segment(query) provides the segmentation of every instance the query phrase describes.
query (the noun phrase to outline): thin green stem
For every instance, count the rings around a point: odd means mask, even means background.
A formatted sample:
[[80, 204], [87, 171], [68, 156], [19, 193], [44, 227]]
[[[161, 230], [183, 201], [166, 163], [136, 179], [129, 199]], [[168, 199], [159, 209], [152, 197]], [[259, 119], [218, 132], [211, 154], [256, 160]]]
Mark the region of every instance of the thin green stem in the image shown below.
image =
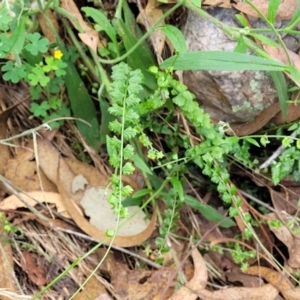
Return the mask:
[[247, 0], [246, 1], [246, 3], [252, 7], [260, 17], [270, 28], [276, 37], [278, 41], [283, 49], [285, 53], [289, 63], [289, 65], [293, 65], [287, 48], [284, 42], [283, 42], [281, 37], [278, 33], [275, 27], [274, 26], [264, 15], [251, 1]]
[[64, 19], [62, 19], [63, 24], [74, 46], [75, 46], [83, 61], [85, 66], [86, 66], [93, 76], [96, 81], [97, 79], [99, 83], [100, 83], [96, 72], [94, 66], [91, 61], [86, 54], [82, 47], [82, 46], [76, 37], [68, 22]]
[[[193, 4], [191, 0], [187, 0], [184, 4], [187, 8], [191, 9], [198, 13], [201, 16], [206, 19], [209, 19], [213, 24], [221, 29], [226, 33], [237, 40], [239, 39], [241, 34], [240, 31], [242, 29], [234, 29], [222, 23], [222, 22], [208, 14], [207, 12]], [[276, 61], [275, 59], [264, 51], [254, 42], [250, 39], [245, 36], [244, 37], [244, 41], [247, 47], [260, 56], [266, 58], [270, 60]]]

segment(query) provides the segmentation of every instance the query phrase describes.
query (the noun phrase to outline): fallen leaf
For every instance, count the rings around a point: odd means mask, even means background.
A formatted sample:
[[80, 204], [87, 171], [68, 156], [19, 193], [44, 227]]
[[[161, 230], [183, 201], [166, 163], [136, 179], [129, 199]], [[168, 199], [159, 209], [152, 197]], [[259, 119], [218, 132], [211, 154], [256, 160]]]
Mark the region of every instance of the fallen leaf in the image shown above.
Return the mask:
[[[163, 10], [159, 7], [159, 3], [155, 0], [149, 0], [145, 8], [141, 9], [140, 13], [137, 18], [137, 22], [141, 24], [149, 31], [153, 26], [163, 15]], [[165, 34], [160, 30], [155, 30], [151, 35], [151, 39], [154, 50], [157, 57], [158, 61], [162, 61], [162, 53], [164, 46], [166, 38]], [[165, 21], [160, 21], [162, 22], [158, 25], [163, 25]]]
[[270, 284], [266, 284], [260, 287], [249, 288], [239, 287], [230, 288], [216, 291], [210, 291], [205, 289], [207, 281], [207, 271], [204, 260], [198, 250], [195, 248], [192, 253], [192, 255], [195, 267], [195, 273], [193, 279], [174, 293], [168, 300], [178, 300], [187, 299], [191, 300], [199, 298], [202, 300], [216, 300], [225, 299], [246, 300], [244, 299], [253, 300], [275, 300], [279, 292]]
[[[0, 228], [0, 244], [1, 249], [0, 262], [0, 271], [1, 269], [0, 278], [0, 289], [7, 289], [11, 292], [19, 292], [16, 283], [16, 278], [14, 272], [14, 264], [12, 248], [10, 243], [8, 243], [8, 237], [7, 233], [3, 229], [2, 223], [1, 221]], [[4, 300], [8, 300], [12, 298], [8, 297], [1, 295], [1, 299]]]
[[[76, 175], [67, 163], [75, 165], [77, 172], [80, 168], [83, 176], [87, 178], [90, 185], [96, 184], [101, 186], [101, 182], [94, 179], [101, 179], [102, 183], [106, 183], [101, 187], [106, 187], [109, 181], [108, 177], [106, 175], [102, 175], [94, 168], [85, 166], [84, 168], [82, 163], [75, 163], [74, 161], [64, 160], [54, 146], [48, 141], [44, 139], [38, 139], [38, 151], [40, 167], [48, 178], [57, 185], [60, 196], [61, 194], [63, 204], [75, 223], [85, 232], [91, 236], [107, 244], [109, 244], [112, 239], [106, 237], [106, 232], [98, 229], [87, 221], [88, 220], [79, 213], [74, 204], [80, 204], [80, 201], [83, 197], [83, 191], [79, 191], [74, 194], [72, 191], [72, 183]], [[138, 234], [129, 236], [116, 236], [113, 240], [115, 245], [123, 247], [129, 247], [141, 244], [144, 241], [150, 237], [155, 227], [156, 221], [156, 216], [154, 213], [147, 228]], [[130, 178], [124, 179], [124, 181], [131, 180]], [[95, 177], [91, 176], [93, 173]]]
[[[277, 13], [276, 18], [278, 20], [288, 20], [292, 19], [293, 15], [295, 14], [298, 3], [298, 0], [282, 0]], [[257, 13], [252, 9], [250, 5], [246, 3], [238, 2], [237, 4], [233, 5], [236, 9], [250, 16], [257, 17], [255, 18], [259, 17]], [[269, 1], [271, 0], [251, 0], [252, 4], [258, 8], [262, 13], [266, 18], [268, 14], [268, 9]]]
[[148, 227], [140, 233], [132, 236], [120, 236], [116, 235], [113, 239], [108, 237], [107, 239], [106, 232], [99, 229], [89, 223], [87, 219], [82, 216], [76, 209], [73, 202], [73, 201], [68, 200], [73, 197], [69, 195], [65, 190], [62, 184], [61, 184], [59, 180], [57, 182], [57, 186], [63, 202], [67, 210], [71, 216], [74, 222], [85, 232], [89, 235], [101, 241], [105, 244], [109, 244], [113, 240], [113, 244], [122, 247], [130, 247], [135, 246], [140, 244], [150, 237], [155, 227], [156, 221], [156, 216], [154, 213]]
[[[184, 286], [183, 286], [176, 291], [168, 300], [178, 300], [187, 299], [192, 300], [197, 299], [199, 295], [198, 292], [202, 290], [206, 287], [208, 276], [206, 265], [204, 260], [202, 256], [199, 252], [197, 248], [195, 247], [192, 251], [192, 256], [194, 264], [194, 275], [192, 279]], [[226, 299], [231, 299], [229, 298], [223, 298]]]
[[[263, 47], [265, 51], [275, 59], [287, 65], [289, 64], [289, 62], [286, 53], [282, 47], [277, 48], [266, 44], [263, 44]], [[287, 50], [289, 56], [293, 65], [300, 71], [300, 59], [299, 55], [290, 50]]]
[[[15, 108], [20, 104], [29, 99], [26, 96], [23, 100], [11, 106], [4, 111], [0, 113], [0, 154], [1, 152], [0, 159], [0, 175], [4, 175], [5, 173], [6, 165], [8, 161], [10, 158], [10, 151], [8, 145], [1, 143], [1, 140], [6, 138], [7, 121], [10, 115]], [[6, 189], [2, 182], [0, 182], [0, 192], [2, 193], [6, 193]]]
[[42, 170], [49, 180], [57, 186], [57, 172], [59, 167], [59, 173], [60, 175], [59, 180], [61, 185], [68, 195], [72, 195], [72, 200], [79, 206], [79, 202], [83, 195], [82, 190], [72, 194], [72, 184], [74, 179], [76, 175], [70, 168], [66, 162], [60, 155], [60, 154], [57, 150], [48, 140], [39, 138], [37, 141], [37, 149], [39, 161], [39, 165]]
[[[19, 193], [19, 195], [28, 205], [33, 206], [37, 205], [39, 203], [43, 203], [43, 202], [55, 204], [57, 208], [57, 212], [61, 214], [63, 216], [67, 218], [70, 218], [70, 216], [66, 210], [62, 202], [61, 197], [58, 193], [50, 192], [37, 191], [33, 191], [25, 194], [23, 193]], [[0, 209], [4, 211], [9, 210], [15, 210], [19, 208], [26, 207], [28, 206], [20, 200], [17, 196], [13, 195], [11, 195], [3, 200], [0, 204]], [[76, 206], [78, 211], [81, 213], [81, 211], [78, 206]]]
[[97, 31], [90, 27], [84, 20], [74, 1], [70, 0], [62, 0], [61, 3], [61, 7], [66, 10], [69, 14], [71, 14], [73, 18], [69, 18], [74, 27], [75, 28], [79, 31], [79, 35], [80, 39], [96, 53], [97, 53], [97, 46], [99, 41], [99, 37]]
[[[118, 219], [112, 208], [112, 205], [108, 201], [110, 195], [112, 190], [104, 188], [95, 188], [93, 187], [86, 190], [83, 197], [80, 202], [81, 205], [84, 209], [86, 215], [90, 217], [90, 223], [99, 229], [105, 232], [109, 229], [115, 230]], [[144, 231], [149, 225], [149, 220], [146, 219], [146, 214], [138, 207], [128, 207], [128, 218], [120, 219], [118, 224], [125, 223], [117, 232], [117, 236], [131, 236], [136, 235]], [[135, 216], [132, 218], [133, 214]]]
[[[38, 22], [41, 29], [43, 33], [43, 36], [47, 38], [48, 39], [50, 44], [55, 43], [56, 41], [56, 37], [53, 31], [53, 27], [55, 29], [58, 34], [60, 30], [60, 28], [58, 22], [54, 14], [50, 9], [46, 9], [43, 13], [38, 13]], [[48, 20], [50, 20], [52, 26], [49, 25]], [[47, 20], [44, 15], [45, 13], [47, 17]]]
[[231, 5], [230, 0], [204, 0], [202, 3], [202, 5], [204, 5], [216, 7], [231, 8]]
[[[96, 276], [92, 276], [84, 286], [82, 291], [77, 294], [76, 295], [73, 299], [76, 300], [88, 300], [92, 299], [97, 300], [95, 299], [100, 299], [102, 298], [98, 298], [99, 296], [99, 294], [106, 295], [107, 295], [106, 290], [102, 283], [101, 282], [97, 280]], [[112, 300], [112, 298], [103, 298], [101, 299], [104, 300]]]
[[219, 300], [223, 299], [246, 300], [275, 300], [278, 295], [278, 291], [270, 284], [265, 284], [261, 286], [253, 288], [239, 287], [229, 288], [222, 290], [212, 292], [207, 290], [203, 290], [198, 293], [199, 297], [203, 300]]
[[300, 298], [300, 288], [295, 288], [291, 290], [289, 290], [282, 292], [283, 295], [285, 300], [299, 300]]
[[278, 291], [282, 292], [283, 291], [290, 290], [295, 287], [293, 287], [293, 286], [283, 275], [276, 271], [266, 267], [258, 266], [251, 266], [245, 271], [244, 272], [245, 274], [254, 275], [258, 276], [264, 279], [275, 287]]
[[20, 163], [17, 159], [10, 159], [7, 163], [5, 173], [5, 177], [9, 180], [16, 186], [23, 190], [29, 192], [27, 191], [41, 190], [41, 184], [42, 184], [44, 191], [57, 192], [56, 186], [45, 176], [43, 172], [40, 172], [41, 183], [38, 177], [37, 170], [37, 166], [35, 161], [30, 161], [26, 160]]
[[72, 193], [75, 193], [79, 190], [84, 190], [86, 185], [88, 184], [88, 182], [86, 178], [81, 174], [80, 174], [76, 176], [75, 177], [72, 182]]
[[27, 273], [30, 280], [35, 284], [39, 286], [43, 286], [44, 284], [48, 283], [46, 276], [47, 273], [46, 270], [40, 267], [36, 264], [35, 260], [32, 255], [32, 253], [27, 252], [29, 251], [25, 251], [22, 253], [21, 266], [23, 271]]
[[[134, 270], [128, 268], [127, 264], [118, 262], [115, 257], [114, 253], [111, 250], [108, 254], [106, 248], [98, 248], [95, 252], [95, 259], [98, 261], [103, 261], [100, 267], [101, 271], [108, 275], [111, 279], [110, 284], [113, 286], [115, 299], [120, 300], [145, 300], [149, 299], [154, 300], [166, 300], [174, 291], [175, 283], [169, 284], [169, 278], [176, 273], [176, 267], [175, 265], [168, 267], [161, 268], [157, 270], [134, 269]], [[167, 286], [166, 294], [162, 296], [162, 294]]]
[[279, 216], [277, 212], [277, 215], [273, 214], [268, 214], [268, 219], [270, 220], [274, 219], [277, 220], [278, 218], [283, 221], [281, 223], [281, 227], [277, 228], [269, 224], [269, 227], [271, 231], [275, 234], [277, 238], [283, 242], [288, 249], [289, 254], [289, 258], [287, 261], [287, 263], [290, 267], [295, 268], [300, 268], [300, 254], [299, 250], [300, 246], [300, 239], [299, 235], [292, 234], [288, 228], [284, 225], [288, 220], [287, 215], [282, 213]]

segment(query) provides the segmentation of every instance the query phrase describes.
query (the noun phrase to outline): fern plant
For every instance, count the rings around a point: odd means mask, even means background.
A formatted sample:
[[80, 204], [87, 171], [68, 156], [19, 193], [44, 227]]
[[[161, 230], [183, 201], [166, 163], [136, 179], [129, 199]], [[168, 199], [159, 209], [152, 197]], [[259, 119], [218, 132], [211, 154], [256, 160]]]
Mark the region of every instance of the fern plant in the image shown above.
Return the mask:
[[114, 121], [110, 122], [109, 128], [115, 135], [111, 137], [107, 136], [107, 146], [110, 163], [115, 171], [111, 178], [111, 182], [113, 191], [109, 198], [109, 203], [112, 204], [114, 211], [123, 218], [127, 216], [128, 211], [122, 204], [122, 199], [128, 197], [134, 190], [128, 185], [124, 186], [122, 180], [122, 175], [130, 175], [134, 172], [135, 168], [133, 164], [133, 159], [135, 150], [131, 142], [134, 138], [139, 138], [139, 140], [148, 150], [148, 156], [153, 159], [162, 157], [162, 153], [154, 149], [148, 137], [143, 132], [143, 128], [140, 122], [139, 105], [141, 100], [138, 96], [142, 89], [143, 75], [140, 70], [132, 70], [126, 63], [121, 63], [112, 67], [112, 77], [113, 81], [110, 88], [109, 93], [112, 101], [112, 105], [109, 109], [109, 113], [115, 117]]

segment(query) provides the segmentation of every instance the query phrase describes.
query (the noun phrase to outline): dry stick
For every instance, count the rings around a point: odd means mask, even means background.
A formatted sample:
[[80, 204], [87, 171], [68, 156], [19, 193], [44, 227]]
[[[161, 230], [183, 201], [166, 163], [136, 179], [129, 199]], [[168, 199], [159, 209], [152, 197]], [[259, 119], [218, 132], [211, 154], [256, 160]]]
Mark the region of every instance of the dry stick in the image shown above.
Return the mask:
[[263, 206], [269, 210], [275, 213], [277, 213], [275, 209], [269, 205], [260, 200], [253, 196], [247, 193], [242, 190], [239, 189], [239, 192], [247, 198], [253, 201], [262, 206]]
[[[116, 250], [120, 251], [124, 253], [137, 258], [145, 262], [149, 265], [157, 269], [161, 269], [162, 267], [162, 266], [152, 261], [126, 249], [121, 247], [112, 245], [111, 249], [112, 248]], [[92, 237], [88, 236], [85, 234], [77, 232], [67, 229], [59, 227], [55, 228], [59, 231], [61, 231], [72, 235], [77, 236], [86, 240], [92, 241], [97, 243], [101, 242], [100, 241]]]
[[[285, 150], [286, 146], [282, 145], [264, 162], [264, 163], [259, 166], [259, 169], [263, 169], [268, 167], [276, 158], [280, 156], [283, 151]], [[297, 129], [289, 136], [294, 139], [297, 135], [299, 133], [299, 129]]]

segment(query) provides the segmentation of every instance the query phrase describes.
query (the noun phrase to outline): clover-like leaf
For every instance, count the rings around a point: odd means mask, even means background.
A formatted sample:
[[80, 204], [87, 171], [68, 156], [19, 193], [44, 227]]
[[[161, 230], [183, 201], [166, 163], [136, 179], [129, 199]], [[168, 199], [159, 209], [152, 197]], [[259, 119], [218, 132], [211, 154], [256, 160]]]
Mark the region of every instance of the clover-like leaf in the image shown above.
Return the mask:
[[17, 66], [11, 61], [9, 61], [0, 69], [5, 72], [3, 76], [3, 79], [6, 81], [10, 81], [13, 83], [17, 83], [26, 76], [25, 68], [22, 64], [22, 66]]
[[40, 104], [39, 104], [35, 102], [34, 101], [31, 105], [30, 110], [34, 115], [34, 116], [39, 117], [43, 117], [47, 116], [48, 112], [47, 112], [50, 108], [50, 107], [47, 101], [44, 101]]
[[26, 45], [25, 49], [35, 56], [40, 52], [41, 53], [46, 53], [48, 50], [49, 40], [43, 37], [42, 37], [40, 33], [36, 32], [35, 33], [29, 34], [28, 35], [28, 39], [30, 42], [30, 43]]
[[49, 83], [50, 79], [49, 77], [45, 75], [44, 71], [41, 66], [37, 66], [32, 69], [32, 73], [28, 74], [28, 79], [31, 85], [35, 86], [38, 84], [39, 84], [43, 87], [44, 87]]

